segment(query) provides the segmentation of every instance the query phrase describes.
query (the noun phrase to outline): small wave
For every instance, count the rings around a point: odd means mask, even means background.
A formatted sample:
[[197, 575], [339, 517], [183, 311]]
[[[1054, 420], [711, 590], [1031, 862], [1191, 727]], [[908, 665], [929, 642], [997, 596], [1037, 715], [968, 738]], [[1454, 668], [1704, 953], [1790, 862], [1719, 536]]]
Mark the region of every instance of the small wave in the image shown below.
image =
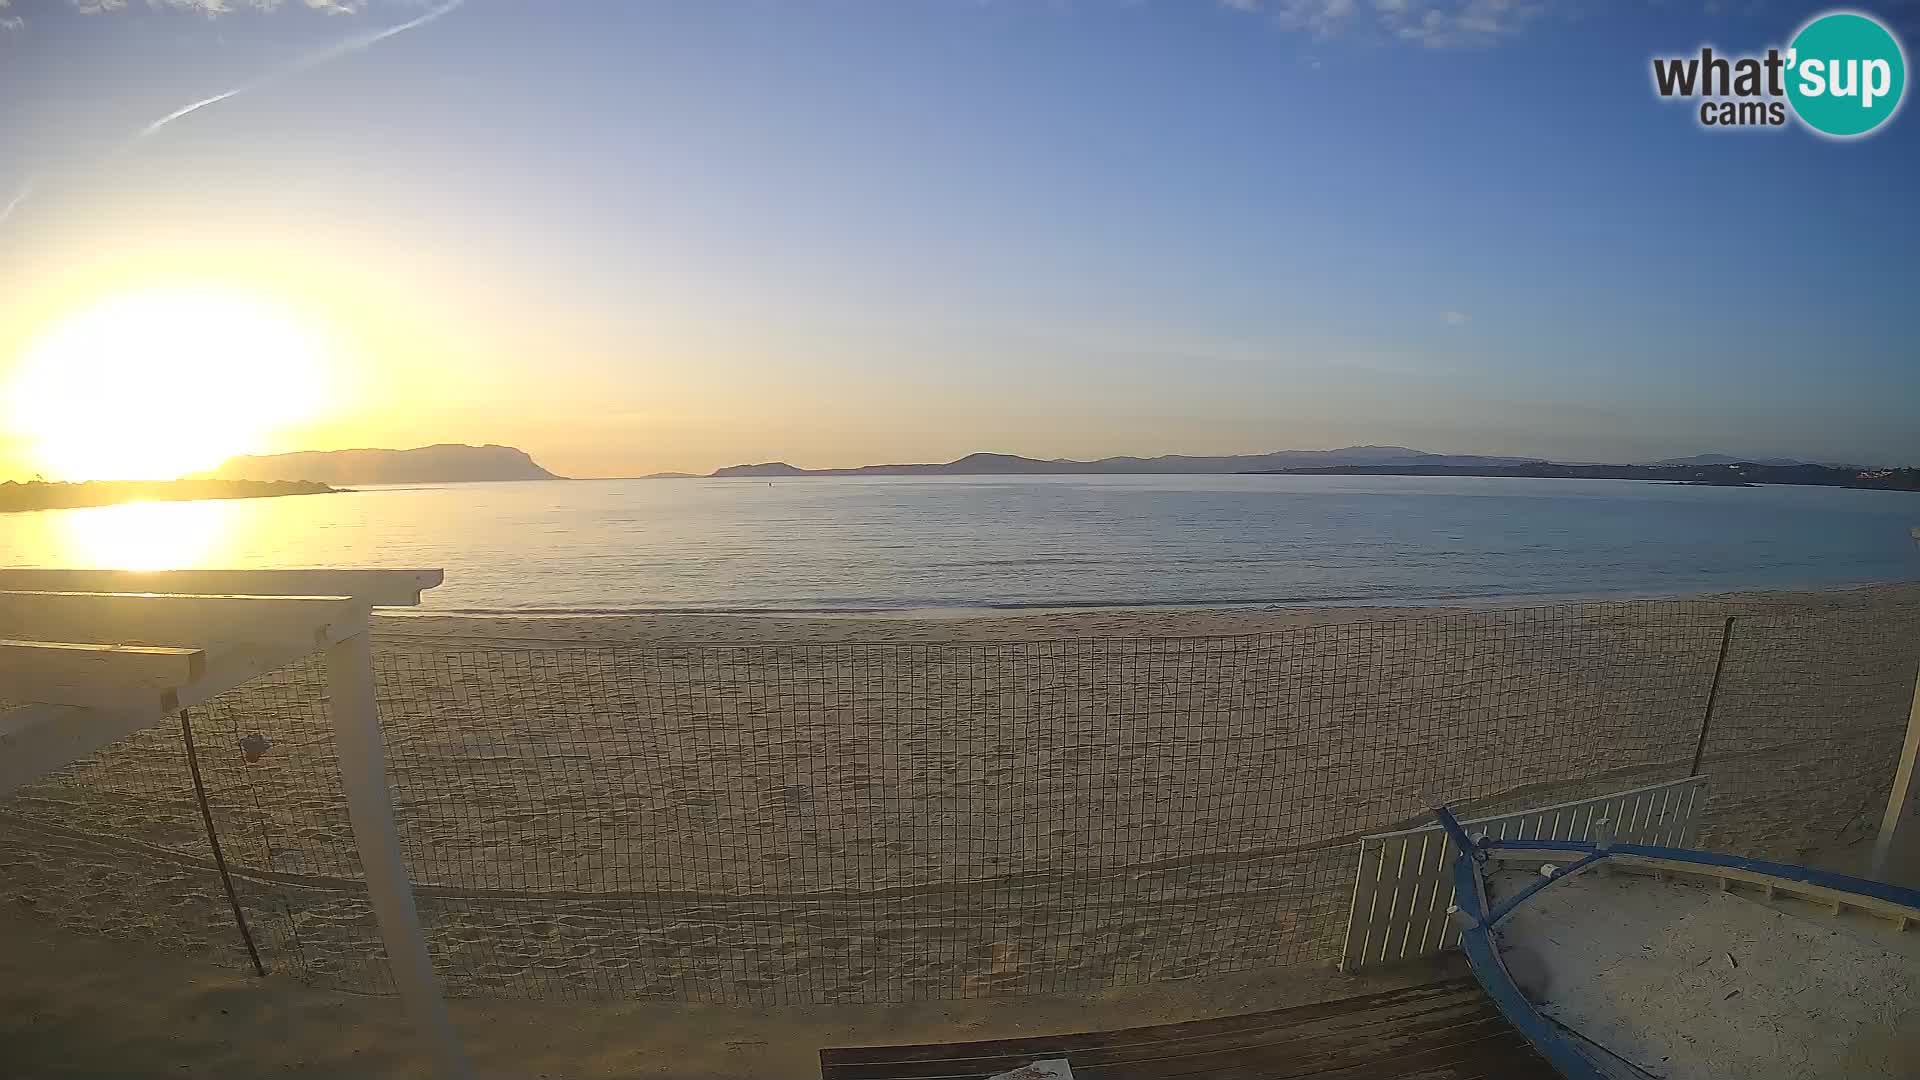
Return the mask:
[[400, 617], [450, 616], [496, 618], [688, 616], [813, 616], [878, 615], [905, 616], [942, 612], [970, 613], [1270, 607], [1370, 606], [1403, 607], [1470, 602], [1538, 595], [1486, 592], [1388, 596], [1372, 594], [1297, 595], [1250, 598], [1203, 597], [1183, 598], [1123, 598], [1035, 601], [975, 602], [911, 601], [879, 605], [733, 606], [562, 606], [502, 608], [480, 607], [448, 607], [392, 610], [391, 614]]

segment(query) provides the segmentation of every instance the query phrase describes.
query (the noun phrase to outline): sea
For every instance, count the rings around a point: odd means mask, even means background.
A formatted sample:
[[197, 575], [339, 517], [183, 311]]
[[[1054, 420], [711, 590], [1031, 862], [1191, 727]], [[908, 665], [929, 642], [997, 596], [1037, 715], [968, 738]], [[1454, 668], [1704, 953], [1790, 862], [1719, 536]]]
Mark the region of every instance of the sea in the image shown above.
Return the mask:
[[847, 477], [548, 481], [376, 487], [329, 495], [116, 506], [0, 515], [0, 565], [153, 568], [367, 567], [444, 568], [445, 585], [426, 594], [424, 611], [484, 615], [689, 612], [888, 613], [1238, 605], [1470, 605], [1524, 599], [1661, 596], [1739, 590], [1812, 588], [1920, 579], [1920, 493], [1795, 487], [1720, 488], [1633, 481], [1498, 478], [1208, 475], [1204, 476]]

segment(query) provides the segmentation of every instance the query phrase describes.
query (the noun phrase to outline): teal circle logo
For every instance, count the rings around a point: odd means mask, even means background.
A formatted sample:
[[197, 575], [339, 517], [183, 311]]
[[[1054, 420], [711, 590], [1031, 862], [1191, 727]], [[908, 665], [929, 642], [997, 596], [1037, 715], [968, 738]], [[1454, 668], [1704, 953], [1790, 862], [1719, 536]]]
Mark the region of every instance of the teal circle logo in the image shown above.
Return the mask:
[[1787, 61], [1787, 95], [1797, 116], [1811, 128], [1830, 137], [1849, 138], [1870, 133], [1892, 117], [1902, 101], [1905, 83], [1905, 57], [1899, 41], [1874, 18], [1853, 12], [1834, 12], [1817, 18], [1801, 29], [1790, 45]]

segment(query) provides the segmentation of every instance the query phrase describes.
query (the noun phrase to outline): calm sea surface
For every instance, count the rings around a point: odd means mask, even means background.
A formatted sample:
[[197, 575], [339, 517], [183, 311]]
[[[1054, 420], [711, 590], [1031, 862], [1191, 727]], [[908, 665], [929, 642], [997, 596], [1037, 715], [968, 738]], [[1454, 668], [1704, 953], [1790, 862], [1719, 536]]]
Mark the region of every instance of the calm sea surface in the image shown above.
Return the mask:
[[1920, 494], [1789, 487], [1721, 489], [1616, 481], [1372, 477], [1132, 476], [1015, 478], [818, 478], [779, 480], [563, 481], [378, 488], [336, 495], [0, 514], [0, 565], [131, 567], [445, 567], [446, 585], [426, 595], [429, 609], [480, 612], [709, 610], [809, 611], [1213, 604], [1446, 603], [1519, 596], [1632, 595], [1818, 586], [1920, 578], [1920, 553], [1908, 531], [1920, 523]]

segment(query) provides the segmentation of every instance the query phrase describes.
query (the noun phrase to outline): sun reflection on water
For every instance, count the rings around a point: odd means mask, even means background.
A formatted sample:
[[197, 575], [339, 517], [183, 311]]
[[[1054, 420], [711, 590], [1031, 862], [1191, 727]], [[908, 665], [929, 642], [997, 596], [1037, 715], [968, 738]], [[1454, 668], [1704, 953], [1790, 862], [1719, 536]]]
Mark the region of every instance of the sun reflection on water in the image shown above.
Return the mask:
[[196, 502], [141, 502], [52, 513], [54, 528], [47, 531], [45, 565], [142, 570], [207, 568], [218, 565], [234, 548], [235, 506], [223, 501]]

